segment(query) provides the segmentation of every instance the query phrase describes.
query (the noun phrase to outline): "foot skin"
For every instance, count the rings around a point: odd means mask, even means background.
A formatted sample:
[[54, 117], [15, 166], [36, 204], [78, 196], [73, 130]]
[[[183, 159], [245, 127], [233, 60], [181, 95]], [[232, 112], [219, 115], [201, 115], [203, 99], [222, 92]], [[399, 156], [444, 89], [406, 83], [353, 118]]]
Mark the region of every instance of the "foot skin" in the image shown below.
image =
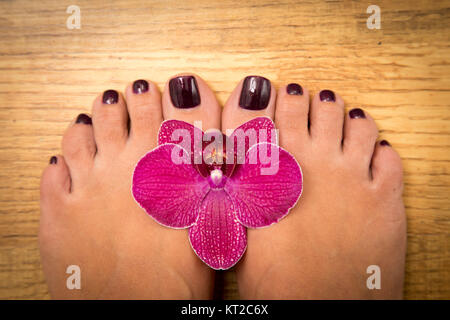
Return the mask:
[[[177, 77], [170, 88], [168, 83], [162, 98], [156, 86], [151, 82], [139, 81], [129, 85], [125, 91], [125, 97], [114, 91], [108, 91], [98, 97], [93, 104], [92, 117], [81, 115], [71, 124], [64, 135], [62, 144], [63, 156], [53, 157], [43, 174], [41, 182], [41, 218], [39, 238], [43, 268], [51, 296], [55, 298], [95, 298], [206, 299], [212, 297], [213, 273], [193, 252], [189, 243], [187, 230], [174, 230], [161, 226], [148, 216], [135, 202], [130, 192], [132, 173], [137, 162], [144, 154], [156, 146], [157, 132], [163, 119], [177, 119], [187, 121], [202, 120], [205, 128], [220, 128], [220, 109], [212, 92], [201, 78]], [[66, 282], [70, 275], [65, 272], [70, 265], [78, 265], [81, 270], [81, 290], [67, 290]], [[188, 91], [192, 89], [193, 78], [198, 96], [190, 97]]]
[[[244, 109], [239, 106], [242, 85], [242, 81], [232, 94], [223, 111], [222, 129], [233, 128], [250, 118], [258, 116], [268, 116], [274, 119], [280, 135], [280, 145], [292, 153], [301, 165], [304, 177], [304, 187], [302, 196], [289, 215], [278, 223], [266, 228], [248, 230], [248, 247], [245, 255], [237, 267], [237, 276], [241, 298], [248, 299], [393, 299], [402, 298], [406, 241], [406, 221], [402, 196], [402, 168], [399, 156], [385, 141], [377, 142], [378, 131], [374, 121], [366, 111], [356, 109], [345, 114], [343, 99], [329, 90], [315, 95], [310, 104], [308, 90], [294, 85], [282, 87], [277, 94], [272, 86], [271, 96], [265, 109], [253, 110]], [[381, 289], [369, 290], [366, 285], [368, 275], [367, 268], [372, 265], [380, 266], [381, 273]]]

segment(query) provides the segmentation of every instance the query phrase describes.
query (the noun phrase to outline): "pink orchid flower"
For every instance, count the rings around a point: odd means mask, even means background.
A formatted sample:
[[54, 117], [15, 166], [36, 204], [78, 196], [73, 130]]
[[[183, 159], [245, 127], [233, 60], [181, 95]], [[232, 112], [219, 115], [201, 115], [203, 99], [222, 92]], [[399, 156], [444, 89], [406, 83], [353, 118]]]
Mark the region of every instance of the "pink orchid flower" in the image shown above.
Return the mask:
[[[244, 253], [247, 245], [246, 228], [261, 228], [277, 222], [285, 216], [298, 200], [302, 191], [302, 174], [300, 166], [292, 155], [277, 145], [269, 142], [276, 132], [274, 124], [269, 118], [260, 117], [247, 122], [238, 128], [228, 137], [224, 138], [235, 142], [233, 150], [219, 152], [217, 148], [209, 148], [205, 143], [205, 138], [208, 134], [186, 122], [175, 120], [164, 121], [161, 126], [158, 137], [158, 146], [145, 155], [138, 163], [133, 174], [132, 191], [135, 200], [154, 220], [165, 226], [178, 229], [189, 228], [189, 237], [192, 248], [200, 259], [213, 269], [229, 269], [237, 263]], [[267, 135], [260, 135], [253, 139], [244, 135], [243, 158], [239, 163], [238, 135], [248, 130], [267, 131]], [[183, 149], [180, 141], [176, 142], [179, 132], [188, 133], [190, 139]], [[200, 139], [202, 158], [195, 162], [195, 143]], [[261, 161], [264, 153], [269, 157], [276, 155], [275, 162]], [[174, 155], [181, 158], [188, 161], [174, 161]], [[276, 170], [269, 171], [276, 164]]]

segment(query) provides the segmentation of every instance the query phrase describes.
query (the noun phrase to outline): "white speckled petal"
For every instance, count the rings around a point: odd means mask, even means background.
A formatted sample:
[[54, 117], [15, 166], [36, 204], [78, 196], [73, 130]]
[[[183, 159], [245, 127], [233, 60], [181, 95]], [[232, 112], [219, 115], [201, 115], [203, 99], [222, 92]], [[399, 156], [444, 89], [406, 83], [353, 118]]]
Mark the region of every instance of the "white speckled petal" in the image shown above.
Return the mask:
[[[267, 226], [277, 222], [288, 214], [289, 210], [296, 204], [302, 192], [303, 183], [302, 174], [300, 166], [293, 156], [285, 150], [275, 145], [265, 143], [261, 143], [251, 147], [247, 153], [245, 163], [237, 168], [225, 186], [226, 192], [230, 195], [237, 213], [238, 220], [246, 227], [255, 228]], [[278, 161], [275, 155], [272, 163], [263, 164], [260, 159], [261, 154], [265, 154], [270, 158], [274, 152], [278, 152]], [[252, 164], [251, 158], [259, 160]]]
[[232, 202], [230, 198], [223, 189], [212, 189], [203, 201], [197, 222], [189, 229], [189, 236], [191, 244], [197, 256], [213, 269], [229, 269], [239, 261], [245, 251], [247, 242], [246, 235], [246, 228], [240, 224], [236, 218]]
[[187, 155], [186, 151], [177, 145], [173, 144], [165, 144], [157, 147], [145, 155], [138, 163], [133, 174], [132, 191], [134, 198], [143, 209], [160, 224], [174, 228], [185, 228], [191, 226], [196, 220], [198, 215], [198, 211], [202, 201], [209, 189], [209, 182], [199, 174], [192, 164], [188, 163], [175, 164], [172, 160], [172, 151]]
[[[191, 148], [185, 148], [190, 155], [194, 150], [194, 138], [196, 135], [200, 142], [199, 146], [200, 152], [202, 147], [203, 132], [199, 129], [189, 123], [179, 120], [165, 120], [161, 125], [158, 135], [158, 145], [169, 143], [179, 144], [182, 140], [181, 137], [174, 135], [174, 134], [178, 129], [181, 134], [185, 132], [189, 134]], [[176, 140], [173, 140], [174, 136], [177, 136]]]
[[[275, 126], [273, 122], [270, 118], [266, 117], [256, 117], [251, 120], [246, 122], [237, 128], [232, 133], [229, 138], [234, 144], [234, 150], [236, 154], [238, 151], [238, 139], [245, 139], [245, 143], [244, 154], [253, 146], [258, 143], [264, 142], [277, 144], [278, 142], [277, 132]], [[250, 139], [248, 134], [253, 130], [256, 134], [255, 139]], [[273, 137], [275, 141], [272, 140]], [[262, 135], [260, 134], [265, 133]]]

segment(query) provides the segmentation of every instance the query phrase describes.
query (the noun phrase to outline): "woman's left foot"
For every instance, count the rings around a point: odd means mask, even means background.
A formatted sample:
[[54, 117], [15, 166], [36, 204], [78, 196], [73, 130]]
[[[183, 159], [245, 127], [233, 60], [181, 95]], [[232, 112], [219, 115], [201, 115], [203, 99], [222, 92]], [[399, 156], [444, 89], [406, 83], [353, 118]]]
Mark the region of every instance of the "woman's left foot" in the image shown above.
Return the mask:
[[[220, 109], [212, 92], [200, 77], [186, 75], [175, 77], [167, 84], [162, 98], [156, 86], [149, 81], [139, 80], [128, 86], [124, 97], [116, 91], [108, 90], [95, 99], [91, 117], [83, 114], [78, 116], [69, 127], [64, 135], [62, 144], [63, 156], [52, 157], [50, 163], [43, 173], [41, 184], [41, 219], [39, 235], [42, 263], [51, 296], [55, 298], [103, 298], [206, 299], [212, 296], [213, 272], [195, 254], [190, 247], [187, 230], [174, 230], [160, 225], [148, 216], [135, 202], [131, 193], [132, 174], [137, 161], [147, 152], [156, 146], [158, 130], [163, 119], [176, 119], [190, 122], [201, 120], [205, 128], [220, 127]], [[70, 275], [65, 272], [72, 265], [79, 266], [81, 273], [81, 289], [69, 290], [66, 283]]]

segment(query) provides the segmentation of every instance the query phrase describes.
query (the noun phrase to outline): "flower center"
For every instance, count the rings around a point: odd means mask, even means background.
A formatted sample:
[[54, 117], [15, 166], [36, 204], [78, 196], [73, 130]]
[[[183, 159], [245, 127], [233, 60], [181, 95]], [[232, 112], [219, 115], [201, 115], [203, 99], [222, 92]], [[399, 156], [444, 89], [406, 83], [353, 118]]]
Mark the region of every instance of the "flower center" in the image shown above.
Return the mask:
[[214, 148], [211, 153], [210, 156], [210, 158], [213, 162], [218, 163], [224, 158], [226, 159], [225, 155], [221, 154], [223, 153], [218, 151]]
[[[231, 163], [227, 163], [227, 159], [229, 156], [226, 151], [226, 138], [225, 134], [223, 139], [225, 142], [218, 146], [216, 145], [203, 145], [202, 154], [202, 162], [198, 164], [195, 164], [195, 166], [201, 175], [211, 181], [211, 187], [215, 187], [215, 186], [211, 179], [212, 175], [217, 175], [217, 179], [218, 187], [223, 187], [226, 181], [232, 174], [234, 170], [236, 163], [236, 155], [234, 161], [228, 161]], [[213, 174], [211, 173], [216, 170], [219, 170], [221, 174], [221, 179], [219, 182], [218, 173]]]
[[223, 177], [223, 174], [221, 170], [220, 169], [216, 169], [212, 171], [211, 170], [211, 175], [210, 173], [211, 179], [215, 185], [219, 185]]
[[220, 169], [215, 169], [211, 171], [208, 180], [212, 188], [222, 188], [225, 184], [226, 177], [223, 174], [222, 170]]

